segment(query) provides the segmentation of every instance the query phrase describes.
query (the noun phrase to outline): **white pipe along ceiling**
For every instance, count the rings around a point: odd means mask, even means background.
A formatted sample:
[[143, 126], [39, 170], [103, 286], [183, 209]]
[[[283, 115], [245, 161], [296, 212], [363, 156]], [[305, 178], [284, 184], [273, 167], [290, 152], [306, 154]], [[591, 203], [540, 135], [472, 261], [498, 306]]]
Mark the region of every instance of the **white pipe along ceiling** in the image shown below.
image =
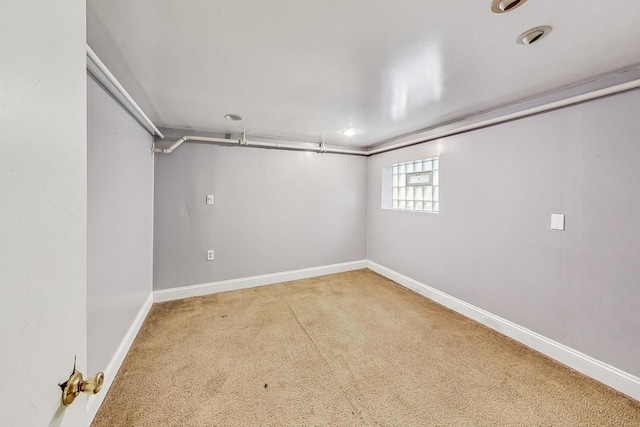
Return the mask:
[[157, 153], [168, 154], [172, 152], [184, 142], [192, 141], [225, 144], [251, 146], [265, 148], [291, 150], [310, 151], [322, 153], [350, 154], [353, 155], [367, 155], [367, 152], [360, 150], [354, 150], [328, 147], [322, 142], [316, 147], [305, 145], [288, 144], [272, 142], [251, 141], [246, 139], [246, 135], [243, 134], [242, 138], [238, 139], [206, 137], [202, 136], [184, 135], [167, 148], [154, 148], [152, 152]]
[[[182, 144], [190, 141], [210, 143], [249, 146], [274, 149], [293, 150], [352, 155], [369, 156], [474, 130], [537, 114], [615, 94], [640, 88], [640, 78], [627, 82], [618, 84], [559, 100], [486, 119], [482, 118], [491, 114], [491, 111], [478, 115], [466, 117], [448, 124], [447, 130], [442, 126], [437, 126], [423, 131], [424, 135], [397, 143], [362, 150], [327, 146], [323, 140], [315, 146], [304, 144], [296, 144], [294, 140], [289, 143], [249, 140], [244, 133], [237, 139], [200, 136], [187, 134], [179, 138], [167, 148], [156, 148], [154, 143], [153, 153], [170, 154]], [[164, 136], [90, 47], [87, 45], [87, 68], [141, 123], [151, 134], [160, 139], [164, 139]], [[626, 72], [633, 73], [639, 70], [633, 69]], [[463, 123], [471, 120], [470, 124]]]
[[[549, 111], [640, 87], [640, 45], [628, 41], [640, 38], [640, 1], [618, 0], [615, 7], [601, 0], [488, 0], [472, 2], [445, 2], [433, 0], [406, 0], [401, 6], [391, 1], [344, 0], [338, 8], [330, 2], [275, 0], [270, 1], [198, 2], [178, 6], [172, 0], [87, 1], [87, 69], [156, 138], [152, 153], [169, 154], [186, 142], [193, 142], [369, 156]], [[178, 22], [190, 22], [177, 33], [162, 31]], [[163, 136], [154, 123], [177, 140], [161, 144]], [[235, 32], [238, 16], [243, 17], [243, 31]], [[478, 35], [470, 46], [466, 36]], [[215, 16], [217, 27], [208, 25]], [[198, 49], [184, 49], [197, 43]]]
[[121, 101], [126, 108], [132, 113], [151, 134], [163, 139], [163, 135], [130, 95], [117, 79], [95, 53], [87, 43], [86, 49], [87, 57], [87, 68], [117, 99]]
[[316, 152], [368, 156], [398, 149], [413, 145], [486, 127], [573, 105], [611, 95], [636, 89], [640, 87], [640, 78], [632, 81], [616, 85], [534, 107], [489, 119], [476, 121], [471, 124], [455, 127], [439, 132], [437, 128], [431, 129], [429, 135], [378, 148], [373, 148], [366, 151], [328, 147], [322, 142], [316, 147], [305, 145], [287, 144], [272, 142], [249, 141], [244, 134], [238, 139], [206, 137], [191, 135], [184, 135], [166, 148], [153, 148], [153, 153], [169, 154], [182, 144], [191, 141], [248, 146], [277, 149], [308, 151]]

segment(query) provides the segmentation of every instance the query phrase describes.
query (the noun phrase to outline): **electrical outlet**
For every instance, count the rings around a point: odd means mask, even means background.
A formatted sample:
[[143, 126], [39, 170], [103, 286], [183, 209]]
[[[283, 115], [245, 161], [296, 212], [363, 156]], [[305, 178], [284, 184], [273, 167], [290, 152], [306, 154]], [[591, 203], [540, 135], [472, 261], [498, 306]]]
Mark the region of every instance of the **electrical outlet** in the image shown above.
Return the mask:
[[210, 261], [214, 260], [214, 250], [208, 250], [207, 253], [207, 260]]
[[214, 203], [214, 195], [207, 195], [206, 198], [206, 204], [209, 205], [213, 205]]

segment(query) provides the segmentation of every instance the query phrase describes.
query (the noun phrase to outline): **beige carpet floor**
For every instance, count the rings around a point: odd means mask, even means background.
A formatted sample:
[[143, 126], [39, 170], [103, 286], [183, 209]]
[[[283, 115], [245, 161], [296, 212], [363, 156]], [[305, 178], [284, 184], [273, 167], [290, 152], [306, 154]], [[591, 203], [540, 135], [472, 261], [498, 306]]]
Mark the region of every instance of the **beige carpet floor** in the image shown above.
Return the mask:
[[369, 269], [154, 305], [94, 421], [93, 426], [563, 426], [640, 426], [640, 403], [555, 362], [471, 320], [461, 316], [370, 271]]

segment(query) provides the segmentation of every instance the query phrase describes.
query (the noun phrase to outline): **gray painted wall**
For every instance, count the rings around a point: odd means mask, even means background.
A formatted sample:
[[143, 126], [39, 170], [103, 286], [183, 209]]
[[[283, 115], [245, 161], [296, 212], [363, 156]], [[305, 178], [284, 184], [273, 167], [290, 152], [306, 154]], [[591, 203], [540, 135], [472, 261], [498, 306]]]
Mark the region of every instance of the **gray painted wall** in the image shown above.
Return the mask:
[[88, 80], [88, 308], [88, 372], [93, 373], [106, 368], [142, 306], [152, 292], [153, 216], [153, 156], [151, 152], [152, 138], [91, 76]]
[[[169, 155], [155, 155], [155, 207], [154, 286], [156, 290], [366, 259], [366, 198], [367, 158], [361, 157], [191, 143], [185, 143]], [[215, 195], [215, 203], [212, 207], [204, 204], [207, 193]], [[206, 249], [215, 249], [215, 261], [206, 261]]]
[[[640, 119], [640, 90], [537, 116], [371, 157], [369, 162], [368, 237], [368, 255], [369, 259], [635, 375], [640, 375], [640, 202]], [[421, 214], [381, 209], [381, 169], [386, 165], [440, 153], [440, 214]], [[551, 213], [565, 213], [566, 232], [549, 230]]]

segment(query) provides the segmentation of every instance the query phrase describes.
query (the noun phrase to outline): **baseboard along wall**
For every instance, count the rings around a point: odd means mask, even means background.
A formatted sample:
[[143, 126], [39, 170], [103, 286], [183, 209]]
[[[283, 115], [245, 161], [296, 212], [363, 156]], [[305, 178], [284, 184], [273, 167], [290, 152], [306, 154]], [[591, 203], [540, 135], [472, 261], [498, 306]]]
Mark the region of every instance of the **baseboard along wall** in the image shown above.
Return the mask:
[[99, 393], [88, 396], [87, 411], [89, 423], [91, 423], [95, 417], [112, 384], [114, 379], [120, 368], [130, 348], [153, 304], [153, 295], [151, 292], [142, 306], [121, 342], [110, 362], [104, 371], [104, 382], [102, 388]]
[[360, 269], [367, 268], [367, 259], [349, 262], [308, 268], [236, 279], [208, 283], [154, 291], [154, 302], [162, 302], [235, 290], [244, 289], [278, 283], [350, 271]]
[[456, 298], [372, 261], [367, 261], [367, 268], [400, 284], [440, 304], [489, 327], [577, 371], [625, 394], [640, 401], [640, 378], [637, 377], [532, 331]]

